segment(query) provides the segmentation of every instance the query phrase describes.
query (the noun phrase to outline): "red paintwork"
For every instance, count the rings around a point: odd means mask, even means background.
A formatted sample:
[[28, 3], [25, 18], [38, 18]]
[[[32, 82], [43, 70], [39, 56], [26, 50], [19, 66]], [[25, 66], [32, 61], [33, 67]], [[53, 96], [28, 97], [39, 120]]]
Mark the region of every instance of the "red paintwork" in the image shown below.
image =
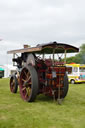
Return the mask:
[[[57, 89], [58, 89], [59, 85], [61, 89], [62, 88], [64, 83], [63, 84], [64, 76], [66, 71], [66, 67], [64, 66], [62, 62], [55, 62], [55, 66], [52, 66], [52, 60], [51, 59], [47, 59], [47, 61], [46, 59], [44, 63], [46, 66], [45, 70], [42, 64], [43, 63], [37, 63], [37, 67], [39, 82], [39, 93], [45, 93], [43, 94], [52, 96], [53, 95], [52, 92], [53, 88], [54, 90]], [[53, 79], [52, 75], [52, 71], [55, 71], [56, 73], [56, 78]]]

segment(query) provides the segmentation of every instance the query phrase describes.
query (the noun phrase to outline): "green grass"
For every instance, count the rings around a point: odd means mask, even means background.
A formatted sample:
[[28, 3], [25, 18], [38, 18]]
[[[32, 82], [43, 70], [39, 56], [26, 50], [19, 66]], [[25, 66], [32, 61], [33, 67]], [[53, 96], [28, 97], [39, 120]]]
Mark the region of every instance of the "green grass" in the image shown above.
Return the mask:
[[53, 101], [53, 100], [43, 95], [37, 96], [36, 100], [32, 103], [28, 103], [22, 100], [19, 93], [19, 90], [17, 94], [12, 94], [9, 89], [9, 79], [0, 79], [0, 128], [85, 128], [85, 84], [80, 84], [70, 85], [68, 94], [64, 100], [62, 104], [63, 105], [58, 105], [58, 103]]

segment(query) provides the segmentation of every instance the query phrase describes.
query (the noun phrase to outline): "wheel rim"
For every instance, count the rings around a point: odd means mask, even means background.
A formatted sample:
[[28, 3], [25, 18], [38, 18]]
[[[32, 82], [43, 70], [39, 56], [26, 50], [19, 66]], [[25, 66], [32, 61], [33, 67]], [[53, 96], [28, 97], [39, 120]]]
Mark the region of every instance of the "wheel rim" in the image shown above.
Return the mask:
[[32, 89], [31, 90], [32, 84], [32, 82], [31, 75], [28, 69], [27, 68], [23, 68], [23, 69], [20, 76], [20, 90], [21, 96], [24, 100], [28, 100], [31, 95]]
[[74, 84], [76, 82], [73, 80], [71, 80], [71, 84]]
[[15, 81], [13, 77], [12, 77], [10, 81], [10, 88], [11, 92], [14, 92], [15, 86]]

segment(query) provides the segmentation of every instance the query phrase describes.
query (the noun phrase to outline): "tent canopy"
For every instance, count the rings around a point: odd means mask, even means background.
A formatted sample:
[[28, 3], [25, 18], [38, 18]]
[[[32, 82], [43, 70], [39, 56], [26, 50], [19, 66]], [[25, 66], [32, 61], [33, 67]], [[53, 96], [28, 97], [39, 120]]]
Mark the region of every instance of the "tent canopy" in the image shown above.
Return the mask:
[[4, 71], [4, 69], [0, 67], [0, 71]]

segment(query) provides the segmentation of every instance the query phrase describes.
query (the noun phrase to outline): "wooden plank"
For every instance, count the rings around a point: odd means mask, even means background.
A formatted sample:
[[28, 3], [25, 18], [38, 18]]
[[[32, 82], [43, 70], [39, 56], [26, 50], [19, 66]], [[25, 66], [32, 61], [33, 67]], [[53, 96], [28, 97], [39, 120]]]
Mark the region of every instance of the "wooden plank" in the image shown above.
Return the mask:
[[27, 48], [15, 50], [8, 51], [7, 54], [22, 53], [29, 52], [35, 52], [43, 50], [42, 49], [42, 47], [33, 47], [31, 48]]

